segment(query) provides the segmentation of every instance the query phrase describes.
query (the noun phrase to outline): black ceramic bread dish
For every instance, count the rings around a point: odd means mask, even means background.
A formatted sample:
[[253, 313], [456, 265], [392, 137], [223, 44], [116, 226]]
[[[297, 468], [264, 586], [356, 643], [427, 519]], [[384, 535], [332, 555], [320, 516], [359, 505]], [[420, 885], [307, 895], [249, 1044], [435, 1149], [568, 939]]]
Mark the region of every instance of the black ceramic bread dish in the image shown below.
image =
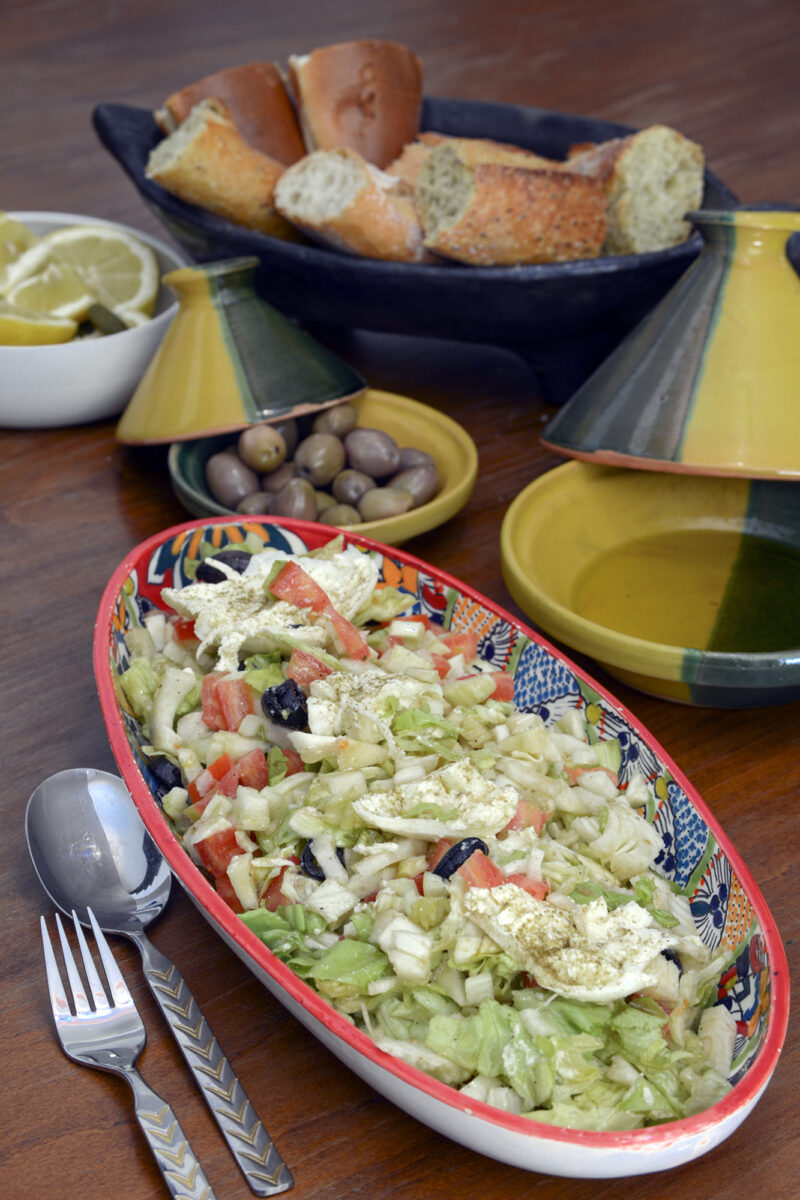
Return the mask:
[[[92, 114], [95, 132], [181, 247], [199, 262], [250, 254], [262, 262], [256, 285], [265, 298], [288, 315], [308, 324], [324, 323], [365, 330], [496, 344], [522, 355], [538, 375], [547, 401], [562, 403], [634, 325], [651, 309], [699, 254], [702, 239], [695, 233], [683, 244], [652, 253], [580, 260], [555, 264], [503, 267], [393, 263], [349, 256], [318, 246], [291, 242], [253, 232], [179, 200], [144, 175], [150, 150], [163, 136], [149, 110], [108, 103], [99, 105]], [[421, 127], [447, 134], [497, 139], [560, 160], [575, 143], [603, 141], [631, 133], [630, 127], [590, 118], [513, 105], [427, 97], [423, 106]], [[705, 172], [704, 207], [727, 208], [737, 204], [736, 196], [711, 173]]]

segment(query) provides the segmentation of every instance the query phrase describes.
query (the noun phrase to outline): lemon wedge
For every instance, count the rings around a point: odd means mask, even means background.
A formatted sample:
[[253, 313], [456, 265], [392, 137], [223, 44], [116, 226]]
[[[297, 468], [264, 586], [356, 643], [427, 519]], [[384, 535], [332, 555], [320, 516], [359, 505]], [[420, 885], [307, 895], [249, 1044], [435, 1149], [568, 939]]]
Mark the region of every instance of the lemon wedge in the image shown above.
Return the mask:
[[70, 267], [57, 261], [50, 261], [43, 270], [27, 277], [5, 291], [5, 297], [9, 304], [18, 308], [59, 318], [67, 318], [79, 321], [84, 320], [90, 307], [95, 301], [95, 297], [79, 274]]
[[77, 331], [78, 324], [75, 320], [17, 309], [0, 299], [0, 345], [15, 346], [29, 346], [62, 343], [71, 340]]
[[79, 277], [91, 302], [96, 301], [115, 312], [152, 315], [160, 283], [158, 263], [154, 252], [137, 238], [118, 228], [99, 224], [64, 227], [44, 235], [8, 265], [5, 284], [0, 286], [3, 295], [10, 299], [22, 284], [44, 274], [54, 265], [68, 269]]
[[0, 290], [5, 285], [8, 268], [28, 249], [35, 244], [38, 239], [36, 235], [23, 224], [5, 212], [0, 212]]

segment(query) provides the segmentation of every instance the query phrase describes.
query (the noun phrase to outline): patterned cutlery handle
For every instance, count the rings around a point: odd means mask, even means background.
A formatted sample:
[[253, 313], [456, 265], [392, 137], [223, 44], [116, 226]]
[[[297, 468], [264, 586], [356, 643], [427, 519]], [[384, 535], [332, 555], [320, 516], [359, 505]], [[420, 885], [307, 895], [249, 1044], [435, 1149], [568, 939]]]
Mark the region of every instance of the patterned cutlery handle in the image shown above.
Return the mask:
[[166, 1019], [236, 1161], [253, 1192], [259, 1196], [271, 1196], [292, 1188], [293, 1178], [259, 1118], [192, 994], [177, 967], [157, 950], [144, 935], [137, 935], [135, 939], [141, 950], [145, 977]]
[[149, 1087], [134, 1067], [123, 1071], [133, 1091], [136, 1117], [158, 1164], [173, 1200], [216, 1200], [215, 1195], [171, 1107]]

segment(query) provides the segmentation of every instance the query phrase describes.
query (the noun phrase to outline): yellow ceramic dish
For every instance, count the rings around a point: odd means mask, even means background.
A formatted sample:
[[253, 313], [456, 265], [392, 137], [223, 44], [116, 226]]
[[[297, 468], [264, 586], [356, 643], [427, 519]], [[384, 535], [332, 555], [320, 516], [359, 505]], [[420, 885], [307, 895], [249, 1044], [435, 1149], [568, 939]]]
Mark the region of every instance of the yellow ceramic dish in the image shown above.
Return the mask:
[[800, 490], [793, 483], [661, 474], [572, 462], [552, 470], [528, 486], [508, 508], [501, 532], [502, 569], [508, 588], [519, 606], [549, 635], [598, 661], [611, 675], [640, 690], [682, 702], [721, 707], [743, 707], [784, 702], [800, 697], [800, 612], [795, 598], [800, 594]]
[[[467, 502], [472, 492], [477, 474], [478, 456], [474, 442], [464, 428], [443, 413], [408, 397], [371, 389], [350, 402], [358, 409], [358, 426], [378, 428], [390, 434], [402, 446], [413, 446], [427, 451], [434, 459], [440, 481], [439, 491], [431, 501], [409, 512], [379, 521], [366, 522], [351, 528], [360, 534], [390, 545], [398, 545], [445, 522], [458, 512]], [[211, 454], [234, 441], [232, 436], [175, 442], [170, 448], [168, 462], [173, 488], [181, 503], [195, 516], [236, 515], [213, 499], [205, 483], [205, 463]]]

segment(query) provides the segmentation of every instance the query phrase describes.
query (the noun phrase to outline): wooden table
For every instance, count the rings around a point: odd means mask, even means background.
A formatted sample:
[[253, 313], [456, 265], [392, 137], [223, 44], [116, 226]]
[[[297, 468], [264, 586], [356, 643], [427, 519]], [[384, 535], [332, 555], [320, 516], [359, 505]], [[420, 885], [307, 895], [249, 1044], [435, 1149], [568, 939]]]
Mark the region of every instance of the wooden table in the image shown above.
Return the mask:
[[[90, 110], [100, 100], [155, 106], [173, 88], [220, 67], [365, 35], [403, 40], [422, 56], [428, 93], [531, 104], [638, 125], [664, 121], [704, 144], [710, 167], [747, 202], [798, 202], [797, 0], [617, 1], [608, 6], [581, 0], [478, 3], [379, 0], [342, 6], [304, 0], [283, 6], [248, 0], [224, 7], [207, 0], [124, 0], [108, 5], [55, 0], [5, 0], [0, 45], [5, 114], [0, 145], [1, 204], [7, 209], [57, 209], [117, 219], [159, 233], [155, 220], [91, 133]], [[15, 1200], [54, 1195], [59, 1200], [148, 1200], [166, 1193], [133, 1120], [129, 1093], [121, 1080], [75, 1067], [56, 1048], [45, 992], [37, 916], [50, 910], [24, 850], [23, 817], [27, 796], [45, 775], [73, 765], [115, 769], [99, 712], [90, 663], [94, 616], [104, 582], [136, 542], [186, 517], [169, 489], [163, 451], [125, 452], [107, 422], [87, 427], [0, 434], [0, 494], [3, 506], [0, 629], [2, 676], [4, 918], [0, 1034], [3, 1086], [0, 1128], [0, 1191]], [[651, 1200], [667, 1195], [768, 1200], [798, 1195], [795, 1117], [800, 1061], [792, 1036], [766, 1095], [742, 1128], [715, 1152], [670, 1174], [604, 1182], [549, 1178], [500, 1165], [441, 1138], [373, 1093], [294, 1022], [223, 945], [177, 889], [153, 940], [178, 963], [295, 1175], [297, 1200], [393, 1196], [414, 1200], [442, 1197]], [[538, 446], [538, 433], [548, 416], [525, 365], [504, 351], [355, 334], [339, 347], [375, 386], [413, 395], [459, 418], [480, 446], [481, 470], [474, 496], [462, 515], [409, 547], [515, 611], [501, 578], [498, 537], [504, 509], [523, 485], [558, 462]], [[800, 705], [744, 713], [688, 709], [610, 685], [694, 782], [747, 862], [772, 908], [795, 966]], [[151, 1084], [171, 1100], [221, 1199], [238, 1200], [249, 1195], [142, 983], [134, 949], [116, 947], [144, 1014], [150, 1038], [140, 1064]]]

